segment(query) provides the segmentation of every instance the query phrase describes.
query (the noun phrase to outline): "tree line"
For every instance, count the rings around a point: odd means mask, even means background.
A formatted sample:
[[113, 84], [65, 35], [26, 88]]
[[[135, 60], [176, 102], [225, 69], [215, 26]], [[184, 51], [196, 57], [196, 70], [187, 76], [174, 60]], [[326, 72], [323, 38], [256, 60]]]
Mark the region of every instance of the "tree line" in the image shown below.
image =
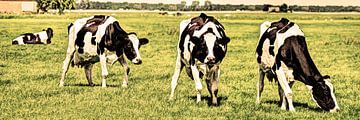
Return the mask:
[[187, 6], [185, 1], [183, 1], [179, 4], [166, 4], [158, 3], [160, 4], [138, 3], [131, 3], [125, 2], [121, 3], [103, 2], [94, 2], [87, 0], [81, 0], [77, 5], [74, 0], [36, 0], [38, 9], [38, 12], [46, 12], [50, 9], [57, 9], [59, 14], [63, 14], [65, 9], [97, 9], [120, 10], [150, 10], [173, 11], [257, 11], [280, 12], [296, 11], [311, 12], [360, 12], [360, 6], [302, 6], [292, 5], [288, 6], [287, 4], [277, 5], [271, 5], [267, 4], [261, 5], [244, 5], [242, 4], [238, 5], [224, 4], [226, 5], [217, 4], [213, 4], [209, 1], [205, 1], [205, 4], [201, 6], [199, 1], [193, 1], [191, 5]]
[[205, 1], [205, 5], [201, 6], [198, 1], [193, 1], [190, 6], [186, 6], [186, 2], [184, 1], [179, 4], [166, 4], [158, 3], [160, 4], [137, 3], [131, 3], [125, 2], [121, 3], [103, 2], [92, 2], [88, 0], [82, 0], [78, 5], [78, 9], [103, 9], [120, 10], [118, 9], [127, 10], [131, 9], [134, 10], [153, 10], [176, 11], [234, 11], [238, 10], [243, 11], [243, 10], [252, 11], [268, 11], [267, 6], [268, 7], [279, 7], [279, 11], [274, 11], [277, 12], [300, 11], [307, 12], [360, 12], [360, 6], [304, 6], [290, 5], [284, 4], [276, 6], [266, 4], [262, 5], [244, 5], [242, 4], [238, 5], [224, 4], [226, 5], [217, 4], [213, 4], [209, 1]]

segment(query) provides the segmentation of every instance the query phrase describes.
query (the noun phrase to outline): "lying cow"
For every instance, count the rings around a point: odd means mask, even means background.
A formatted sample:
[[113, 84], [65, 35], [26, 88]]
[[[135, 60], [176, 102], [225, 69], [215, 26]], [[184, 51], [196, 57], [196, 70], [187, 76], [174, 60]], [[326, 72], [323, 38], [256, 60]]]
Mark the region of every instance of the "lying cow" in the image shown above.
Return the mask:
[[148, 43], [148, 40], [146, 38], [138, 39], [136, 33], [128, 33], [123, 30], [120, 26], [118, 21], [113, 17], [100, 15], [102, 16], [94, 16], [87, 18], [79, 19], [74, 22], [74, 24], [71, 23], [68, 28], [69, 38], [69, 43], [67, 51], [66, 59], [64, 60], [62, 76], [60, 82], [60, 86], [64, 86], [64, 80], [70, 64], [79, 66], [84, 67], [85, 71], [86, 77], [90, 86], [94, 85], [92, 81], [92, 67], [96, 62], [100, 62], [102, 73], [102, 87], [106, 87], [106, 78], [108, 74], [106, 63], [113, 64], [118, 60], [125, 70], [125, 73], [124, 79], [122, 84], [125, 88], [128, 84], [128, 75], [130, 70], [125, 59], [124, 60], [124, 55], [135, 64], [141, 64], [142, 62], [139, 51], [140, 46]]
[[201, 102], [201, 95], [202, 85], [200, 80], [204, 74], [205, 75], [207, 84], [212, 100], [213, 106], [218, 104], [217, 100], [218, 86], [220, 71], [220, 64], [225, 56], [227, 49], [227, 43], [231, 40], [225, 35], [224, 28], [216, 19], [203, 13], [198, 17], [187, 20], [182, 21], [180, 24], [180, 32], [177, 56], [175, 70], [174, 74], [172, 78], [171, 92], [170, 99], [173, 99], [175, 89], [177, 85], [177, 81], [181, 72], [182, 68], [185, 66], [188, 76], [195, 81], [195, 84], [197, 92], [197, 102]]
[[286, 109], [287, 103], [290, 111], [295, 111], [292, 101], [293, 94], [291, 88], [295, 80], [302, 82], [308, 87], [314, 100], [318, 105], [318, 106], [327, 111], [334, 112], [339, 110], [335, 97], [333, 85], [331, 84], [329, 76], [322, 76], [312, 60], [308, 51], [304, 34], [301, 30], [298, 25], [284, 18], [276, 22], [264, 22], [260, 27], [260, 39], [256, 51], [259, 68], [260, 77], [258, 83], [258, 91], [256, 103], [260, 103], [260, 97], [263, 90], [265, 74], [270, 81], [274, 78], [278, 81], [278, 89], [281, 100], [281, 109]]
[[49, 44], [51, 43], [51, 39], [53, 36], [53, 30], [51, 28], [47, 28], [45, 31], [45, 28], [42, 32], [32, 33], [26, 33], [21, 35], [13, 40], [12, 43], [13, 45], [17, 45], [32, 44]]

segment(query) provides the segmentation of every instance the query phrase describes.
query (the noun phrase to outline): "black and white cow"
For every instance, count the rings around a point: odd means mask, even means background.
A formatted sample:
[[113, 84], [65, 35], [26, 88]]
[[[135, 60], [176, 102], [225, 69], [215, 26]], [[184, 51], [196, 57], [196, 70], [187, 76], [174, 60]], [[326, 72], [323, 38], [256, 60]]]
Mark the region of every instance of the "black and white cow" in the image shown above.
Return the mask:
[[185, 66], [188, 76], [195, 81], [195, 85], [197, 93], [197, 102], [201, 102], [201, 92], [202, 88], [201, 79], [203, 75], [205, 75], [208, 88], [211, 95], [213, 105], [218, 105], [217, 98], [219, 77], [220, 75], [220, 64], [225, 56], [227, 49], [227, 44], [230, 40], [225, 34], [223, 26], [213, 17], [202, 13], [199, 17], [196, 17], [191, 19], [185, 20], [180, 23], [180, 32], [175, 70], [174, 74], [172, 78], [170, 99], [173, 99], [175, 90], [179, 76], [183, 67]]
[[51, 43], [51, 39], [53, 36], [53, 30], [51, 28], [47, 28], [46, 30], [44, 29], [43, 31], [35, 33], [26, 33], [21, 35], [13, 40], [12, 39], [12, 44], [15, 45], [33, 44], [49, 44]]
[[279, 21], [273, 22], [264, 22], [260, 27], [260, 39], [256, 50], [257, 60], [259, 67], [260, 78], [257, 85], [258, 87], [258, 92], [256, 100], [256, 103], [260, 103], [260, 97], [263, 90], [265, 74], [269, 80], [276, 79], [278, 82], [278, 87], [281, 104], [281, 109], [286, 109], [287, 103], [290, 111], [295, 111], [292, 101], [293, 94], [291, 88], [295, 80], [302, 82], [308, 87], [314, 100], [318, 105], [318, 106], [327, 111], [334, 112], [339, 110], [334, 92], [334, 88], [330, 81], [330, 76], [322, 76], [310, 56], [307, 47], [304, 34], [297, 24], [290, 22], [287, 18], [283, 18]]
[[113, 64], [118, 60], [125, 70], [125, 74], [122, 86], [125, 87], [128, 85], [128, 75], [130, 70], [125, 59], [124, 58], [124, 54], [132, 63], [137, 64], [141, 64], [142, 62], [139, 51], [140, 46], [148, 43], [148, 40], [146, 38], [138, 39], [135, 33], [128, 33], [123, 30], [120, 26], [118, 21], [114, 17], [108, 16], [99, 15], [86, 18], [79, 19], [72, 23], [68, 26], [69, 41], [66, 58], [64, 61], [62, 75], [59, 86], [64, 86], [64, 80], [70, 64], [79, 66], [84, 67], [85, 71], [86, 77], [90, 86], [94, 85], [92, 81], [92, 67], [96, 62], [100, 62], [101, 66], [102, 73], [102, 87], [106, 87], [106, 79], [108, 72], [106, 64]]

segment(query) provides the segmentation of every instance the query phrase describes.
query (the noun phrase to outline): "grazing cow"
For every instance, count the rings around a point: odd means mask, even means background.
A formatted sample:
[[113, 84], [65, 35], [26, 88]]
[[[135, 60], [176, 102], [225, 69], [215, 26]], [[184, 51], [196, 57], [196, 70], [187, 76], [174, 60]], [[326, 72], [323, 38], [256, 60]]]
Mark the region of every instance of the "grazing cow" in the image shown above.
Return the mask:
[[172, 78], [171, 92], [170, 99], [173, 99], [175, 90], [179, 76], [183, 67], [185, 66], [188, 76], [195, 81], [195, 85], [197, 92], [197, 102], [201, 102], [201, 95], [202, 85], [200, 80], [204, 74], [205, 75], [207, 84], [212, 100], [212, 105], [218, 105], [217, 98], [219, 77], [220, 73], [220, 64], [225, 56], [227, 49], [227, 44], [230, 40], [225, 34], [223, 26], [213, 17], [202, 13], [199, 17], [197, 17], [187, 20], [182, 21], [180, 24], [180, 32], [175, 70], [174, 74]]
[[124, 79], [122, 84], [125, 88], [128, 84], [128, 75], [130, 70], [124, 57], [124, 53], [127, 58], [135, 64], [141, 64], [142, 62], [139, 51], [140, 46], [148, 43], [148, 40], [145, 38], [138, 39], [135, 33], [128, 33], [123, 30], [120, 26], [118, 21], [114, 17], [108, 16], [98, 15], [100, 16], [91, 16], [93, 17], [79, 19], [74, 22], [74, 24], [71, 23], [68, 27], [69, 41], [66, 58], [64, 61], [63, 68], [62, 76], [60, 82], [60, 86], [63, 86], [66, 73], [67, 73], [70, 62], [74, 65], [84, 67], [85, 71], [86, 77], [90, 86], [94, 85], [92, 81], [92, 67], [96, 62], [100, 62], [101, 66], [102, 74], [102, 87], [106, 87], [106, 78], [108, 74], [106, 63], [113, 64], [118, 60], [125, 70], [125, 73]]
[[51, 43], [51, 39], [53, 36], [53, 30], [51, 28], [47, 28], [47, 30], [44, 29], [42, 32], [32, 33], [26, 33], [21, 35], [13, 40], [12, 43], [13, 45], [17, 45], [32, 44], [49, 44]]
[[260, 97], [263, 90], [265, 74], [269, 80], [276, 79], [278, 82], [278, 87], [281, 104], [281, 109], [286, 109], [287, 103], [290, 111], [295, 111], [292, 101], [293, 94], [291, 88], [295, 80], [302, 82], [307, 86], [311, 93], [313, 100], [317, 103], [319, 107], [327, 111], [334, 112], [339, 111], [334, 92], [334, 88], [330, 81], [330, 76], [322, 76], [311, 58], [307, 48], [304, 34], [297, 24], [290, 22], [287, 18], [283, 18], [279, 21], [275, 22], [264, 22], [260, 27], [260, 39], [256, 50], [257, 60], [259, 67], [260, 78], [257, 85], [258, 87], [258, 91], [256, 103], [260, 103]]

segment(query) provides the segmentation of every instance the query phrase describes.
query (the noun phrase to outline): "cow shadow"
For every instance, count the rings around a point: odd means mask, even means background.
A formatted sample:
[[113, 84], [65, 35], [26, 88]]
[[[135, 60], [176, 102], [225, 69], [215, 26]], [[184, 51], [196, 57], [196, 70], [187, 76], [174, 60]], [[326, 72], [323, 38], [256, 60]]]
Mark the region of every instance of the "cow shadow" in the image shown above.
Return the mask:
[[[324, 110], [318, 107], [312, 107], [307, 104], [308, 103], [293, 102], [294, 107], [298, 107], [297, 106], [309, 109], [310, 110], [318, 112], [323, 112]], [[263, 102], [266, 104], [276, 104], [280, 109], [281, 105], [280, 101], [270, 100]]]
[[[203, 96], [202, 95], [201, 100], [207, 100], [207, 103], [210, 108], [212, 106], [217, 107], [221, 105], [221, 101], [227, 100], [229, 98], [227, 97], [218, 97], [217, 101], [218, 103], [218, 105], [216, 106], [212, 105], [212, 101], [210, 96]], [[189, 98], [195, 101], [197, 100], [197, 96], [190, 96], [187, 98]]]
[[[77, 84], [68, 84], [63, 86], [72, 86], [85, 87], [99, 87], [100, 85], [100, 87], [103, 85], [99, 84], [95, 84], [92, 86], [91, 86], [88, 84], [79, 83]], [[119, 85], [107, 85], [107, 87], [119, 87]]]

